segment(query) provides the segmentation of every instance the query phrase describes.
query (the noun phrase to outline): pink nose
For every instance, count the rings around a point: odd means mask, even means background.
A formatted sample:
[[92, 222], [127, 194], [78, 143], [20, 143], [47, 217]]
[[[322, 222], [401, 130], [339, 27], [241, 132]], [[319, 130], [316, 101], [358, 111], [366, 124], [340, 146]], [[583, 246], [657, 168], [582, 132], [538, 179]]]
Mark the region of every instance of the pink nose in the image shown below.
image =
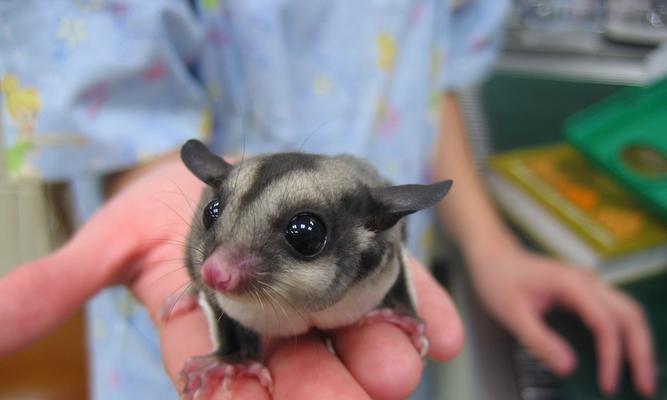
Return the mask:
[[202, 274], [205, 284], [209, 287], [220, 292], [225, 293], [233, 292], [242, 289], [243, 284], [249, 275], [254, 264], [249, 256], [240, 254], [237, 252], [222, 248], [218, 248], [205, 260], [202, 266]]

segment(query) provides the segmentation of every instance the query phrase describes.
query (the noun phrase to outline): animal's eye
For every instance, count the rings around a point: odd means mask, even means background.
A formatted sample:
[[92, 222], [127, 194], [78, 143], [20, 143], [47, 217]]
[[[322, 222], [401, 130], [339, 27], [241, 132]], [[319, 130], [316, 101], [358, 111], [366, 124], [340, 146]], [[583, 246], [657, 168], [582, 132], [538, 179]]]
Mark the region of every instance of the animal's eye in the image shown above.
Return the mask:
[[285, 230], [284, 234], [287, 241], [297, 252], [304, 256], [310, 257], [314, 257], [320, 254], [324, 248], [327, 242], [327, 232], [324, 223], [316, 216], [310, 213], [300, 213], [291, 218]]
[[220, 215], [220, 198], [216, 198], [210, 202], [205, 206], [203, 214], [203, 222], [206, 229], [209, 229], [215, 221]]

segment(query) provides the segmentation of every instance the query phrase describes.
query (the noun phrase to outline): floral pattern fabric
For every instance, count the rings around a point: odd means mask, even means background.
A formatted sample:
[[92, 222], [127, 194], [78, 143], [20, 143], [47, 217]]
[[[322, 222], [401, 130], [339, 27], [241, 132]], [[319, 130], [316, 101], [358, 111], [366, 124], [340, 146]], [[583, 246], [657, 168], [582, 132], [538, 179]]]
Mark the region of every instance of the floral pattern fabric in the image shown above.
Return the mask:
[[[458, 1], [417, 0], [212, 0], [190, 1], [164, 0], [140, 1], [102, 0], [41, 1], [17, 0], [0, 2], [0, 121], [6, 147], [7, 169], [13, 177], [52, 180], [90, 179], [133, 165], [179, 147], [187, 138], [196, 137], [209, 141], [218, 152], [251, 154], [291, 150], [324, 153], [350, 153], [369, 160], [396, 184], [429, 181], [434, 136], [439, 123], [438, 104], [442, 92], [474, 84], [485, 74], [497, 53], [507, 2], [502, 0]], [[178, 398], [162, 368], [156, 334], [144, 309], [130, 298], [126, 290], [118, 287], [101, 293], [89, 306], [94, 399]], [[431, 218], [426, 211], [409, 218], [409, 247], [418, 255], [424, 255], [432, 239]]]

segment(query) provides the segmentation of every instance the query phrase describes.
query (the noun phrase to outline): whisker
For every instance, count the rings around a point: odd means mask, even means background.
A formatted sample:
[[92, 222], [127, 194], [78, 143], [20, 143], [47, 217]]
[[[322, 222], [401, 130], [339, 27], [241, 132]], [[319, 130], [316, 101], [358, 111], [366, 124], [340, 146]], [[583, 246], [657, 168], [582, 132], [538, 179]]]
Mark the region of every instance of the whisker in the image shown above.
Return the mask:
[[179, 193], [180, 193], [187, 204], [193, 213], [194, 215], [195, 213], [195, 208], [193, 205], [194, 200], [187, 196], [180, 186], [174, 180], [169, 177], [164, 177], [169, 181], [177, 188]]
[[[279, 314], [275, 307], [276, 305], [279, 306], [285, 319], [289, 318], [286, 311], [282, 305], [280, 300], [275, 298], [271, 293], [269, 285], [259, 280], [256, 282], [262, 285], [261, 290], [264, 296], [268, 297], [268, 303], [273, 309], [275, 317], [279, 317]], [[278, 319], [278, 323], [281, 323], [280, 319]]]
[[[278, 304], [286, 303], [304, 322], [307, 327], [309, 324], [305, 317], [301, 314], [296, 307], [279, 293], [275, 290], [271, 289], [275, 296], [280, 297], [278, 298], [282, 299]], [[298, 335], [294, 335], [293, 338], [293, 345], [295, 349], [298, 344]], [[282, 304], [281, 307], [282, 309]]]
[[302, 142], [297, 152], [301, 153], [309, 140], [327, 123], [323, 122], [322, 122], [309, 134], [306, 137]]
[[[166, 272], [162, 275], [156, 278], [155, 279], [152, 283], [156, 283], [165, 278], [175, 273], [185, 270], [187, 271], [187, 267], [183, 266], [181, 266], [177, 268]], [[164, 263], [164, 261], [160, 260], [159, 261], [148, 263], [142, 265], [148, 266], [152, 266], [152, 265]], [[172, 263], [178, 262], [175, 260], [167, 261], [169, 262], [174, 262]], [[183, 260], [179, 260], [180, 263]]]
[[179, 213], [176, 209], [163, 200], [159, 198], [156, 196], [150, 196], [156, 201], [160, 203], [164, 206], [168, 208], [170, 210], [183, 221], [183, 223], [191, 229], [191, 230], [194, 229], [190, 221], [186, 220], [187, 219], [183, 217], [183, 215]]
[[290, 319], [287, 312], [279, 300], [278, 300], [266, 289], [262, 288], [262, 292], [268, 299], [268, 303], [271, 307], [276, 318], [275, 318], [279, 326], [278, 327], [279, 331], [281, 329], [281, 325], [283, 321], [280, 317], [279, 313], [275, 306], [279, 307], [286, 321]]
[[250, 294], [254, 299], [256, 299], [260, 306], [261, 311], [264, 311], [264, 305], [262, 299], [262, 297], [257, 293], [260, 289], [257, 287], [255, 283], [251, 281], [250, 283], [251, 287]]
[[182, 297], [188, 293], [188, 292], [192, 287], [192, 283], [193, 282], [189, 281], [184, 283], [184, 284], [179, 286], [179, 288], [172, 292], [171, 295], [176, 294], [178, 291], [182, 291], [181, 292], [176, 299], [171, 305], [171, 306], [167, 315], [171, 315], [176, 305], [181, 299]]
[[280, 299], [281, 299], [283, 303], [291, 308], [304, 322], [307, 326], [309, 324], [308, 319], [299, 311], [297, 307], [296, 307], [281, 293], [277, 290], [276, 290], [275, 286], [270, 286], [265, 284], [266, 289], [269, 291]]
[[238, 188], [238, 184], [244, 164], [246, 155], [246, 130], [245, 113], [241, 109], [241, 115], [243, 115], [242, 120], [242, 149], [241, 160], [237, 163], [237, 167], [234, 182], [232, 186], [232, 190], [235, 194]]
[[205, 258], [206, 255], [205, 250], [195, 245], [191, 245], [185, 242], [181, 242], [173, 239], [153, 238], [155, 239], [141, 239], [138, 243], [156, 243], [175, 246], [184, 249], [189, 249]]

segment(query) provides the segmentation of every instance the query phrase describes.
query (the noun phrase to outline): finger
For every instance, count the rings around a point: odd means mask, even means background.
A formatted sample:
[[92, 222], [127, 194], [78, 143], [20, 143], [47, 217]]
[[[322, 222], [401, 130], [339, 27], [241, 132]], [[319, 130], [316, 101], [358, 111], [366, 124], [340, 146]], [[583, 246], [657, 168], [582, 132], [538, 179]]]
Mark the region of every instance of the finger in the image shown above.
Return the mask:
[[372, 398], [391, 399], [405, 399], [416, 389], [423, 369], [423, 363], [413, 344], [402, 330], [391, 324], [383, 322], [359, 326], [355, 325], [339, 330], [334, 336], [334, 345], [341, 359], [356, 379]]
[[201, 309], [197, 308], [190, 312], [185, 313], [173, 318], [164, 319], [159, 317], [163, 301], [172, 295], [180, 293], [186, 289], [189, 280], [185, 272], [181, 270], [165, 276], [160, 276], [162, 268], [154, 268], [147, 271], [132, 284], [131, 289], [140, 302], [144, 304], [151, 318], [159, 331], [163, 357], [166, 370], [174, 382], [178, 382], [178, 375], [188, 359], [194, 356], [199, 356], [211, 353], [212, 347], [208, 327], [208, 323]]
[[418, 299], [418, 315], [425, 321], [426, 335], [430, 342], [429, 357], [438, 361], [446, 361], [455, 357], [462, 350], [464, 339], [463, 325], [452, 299], [421, 263], [411, 260], [409, 262]]
[[3, 322], [3, 326], [0, 330], [0, 357], [4, 356], [23, 347], [57, 325], [61, 321], [65, 319], [81, 304], [81, 300], [74, 298], [65, 298], [59, 299], [61, 280], [57, 276], [55, 284], [50, 284], [48, 276], [52, 270], [51, 265], [57, 266], [60, 260], [54, 256], [49, 256], [13, 270], [0, 281], [0, 318]]
[[582, 280], [578, 278], [575, 280], [569, 277], [559, 285], [558, 289], [561, 296], [561, 300], [579, 314], [583, 321], [591, 330], [595, 338], [598, 363], [598, 382], [601, 389], [605, 394], [610, 394], [616, 391], [619, 379], [622, 353], [621, 348], [620, 332], [615, 317], [609, 310], [600, 295], [601, 283], [596, 278]]
[[337, 357], [331, 353], [317, 335], [312, 334], [280, 340], [269, 352], [268, 366], [274, 377], [274, 399], [300, 400], [321, 399], [340, 399], [361, 400], [370, 398]]
[[[48, 256], [24, 265], [15, 269], [0, 280], [0, 318], [4, 326], [12, 329], [0, 329], [0, 357], [19, 349], [44, 335], [66, 320], [94, 294], [108, 283], [108, 275], [103, 273], [110, 266], [103, 261], [111, 262], [122, 244], [104, 259], [99, 257], [99, 253], [94, 256], [92, 249], [88, 249], [75, 242]], [[96, 266], [98, 268], [86, 268]]]
[[622, 293], [615, 290], [610, 290], [607, 294], [619, 321], [620, 321], [622, 333], [625, 340], [629, 360], [635, 385], [640, 394], [646, 397], [652, 397], [656, 390], [656, 362], [654, 356], [654, 350], [653, 343], [649, 328], [641, 306], [632, 299]]
[[[380, 323], [362, 326], [354, 326], [339, 330], [334, 337], [334, 344], [341, 358], [353, 375], [373, 398], [405, 398], [417, 387], [423, 368], [423, 363], [411, 341], [402, 330], [388, 323]], [[425, 320], [427, 336], [431, 343], [429, 355], [437, 360], [447, 360], [457, 355], [463, 344], [463, 331], [461, 322], [451, 299], [420, 263], [414, 260], [409, 260], [418, 299], [418, 313]]]
[[[206, 319], [201, 311], [196, 311], [168, 320], [160, 330], [161, 350], [165, 368], [168, 374], [174, 383], [177, 390], [181, 393], [184, 383], [178, 376], [188, 360], [193, 357], [208, 354], [212, 351], [212, 347], [208, 332], [208, 327]], [[233, 381], [230, 388], [231, 393], [227, 392], [222, 386], [218, 387], [214, 399], [238, 398], [257, 399], [268, 399], [269, 395], [266, 390], [257, 379], [242, 377]]]
[[[199, 308], [166, 320], [159, 317], [162, 304], [166, 298], [175, 293], [180, 293], [187, 289], [188, 277], [185, 270], [181, 269], [168, 273], [164, 271], [174, 267], [162, 265], [147, 269], [133, 283], [131, 287], [135, 295], [145, 306], [159, 331], [162, 357], [166, 371], [179, 392], [183, 389], [184, 382], [180, 379], [180, 374], [189, 359], [193, 357], [207, 355], [213, 351], [208, 324], [205, 316]], [[218, 389], [214, 398], [238, 398], [264, 399], [269, 397], [265, 389], [256, 379], [250, 378], [235, 379], [231, 387], [231, 393], [225, 393], [222, 387]], [[151, 257], [160, 257], [152, 253]]]
[[259, 400], [270, 399], [271, 397], [266, 391], [258, 382], [256, 379], [249, 377], [240, 377], [235, 380], [229, 389], [221, 387], [217, 390], [211, 400]]
[[521, 304], [516, 307], [511, 320], [507, 321], [510, 328], [517, 334], [520, 341], [534, 356], [558, 375], [563, 376], [571, 374], [576, 366], [576, 357], [574, 352], [564, 339], [544, 323], [542, 316], [533, 309], [527, 305]]
[[[64, 247], [50, 255], [16, 269], [0, 280], [0, 319], [8, 326], [16, 327], [11, 329], [0, 329], [0, 356], [19, 349], [53, 329], [69, 317], [95, 293], [107, 286], [130, 280], [136, 271], [134, 260], [140, 254], [148, 236], [146, 229], [153, 229], [151, 224], [141, 224], [146, 221], [135, 216], [155, 216], [155, 205], [144, 195], [125, 195], [113, 199], [92, 217]], [[171, 214], [168, 218], [176, 219], [168, 208], [163, 214]]]

